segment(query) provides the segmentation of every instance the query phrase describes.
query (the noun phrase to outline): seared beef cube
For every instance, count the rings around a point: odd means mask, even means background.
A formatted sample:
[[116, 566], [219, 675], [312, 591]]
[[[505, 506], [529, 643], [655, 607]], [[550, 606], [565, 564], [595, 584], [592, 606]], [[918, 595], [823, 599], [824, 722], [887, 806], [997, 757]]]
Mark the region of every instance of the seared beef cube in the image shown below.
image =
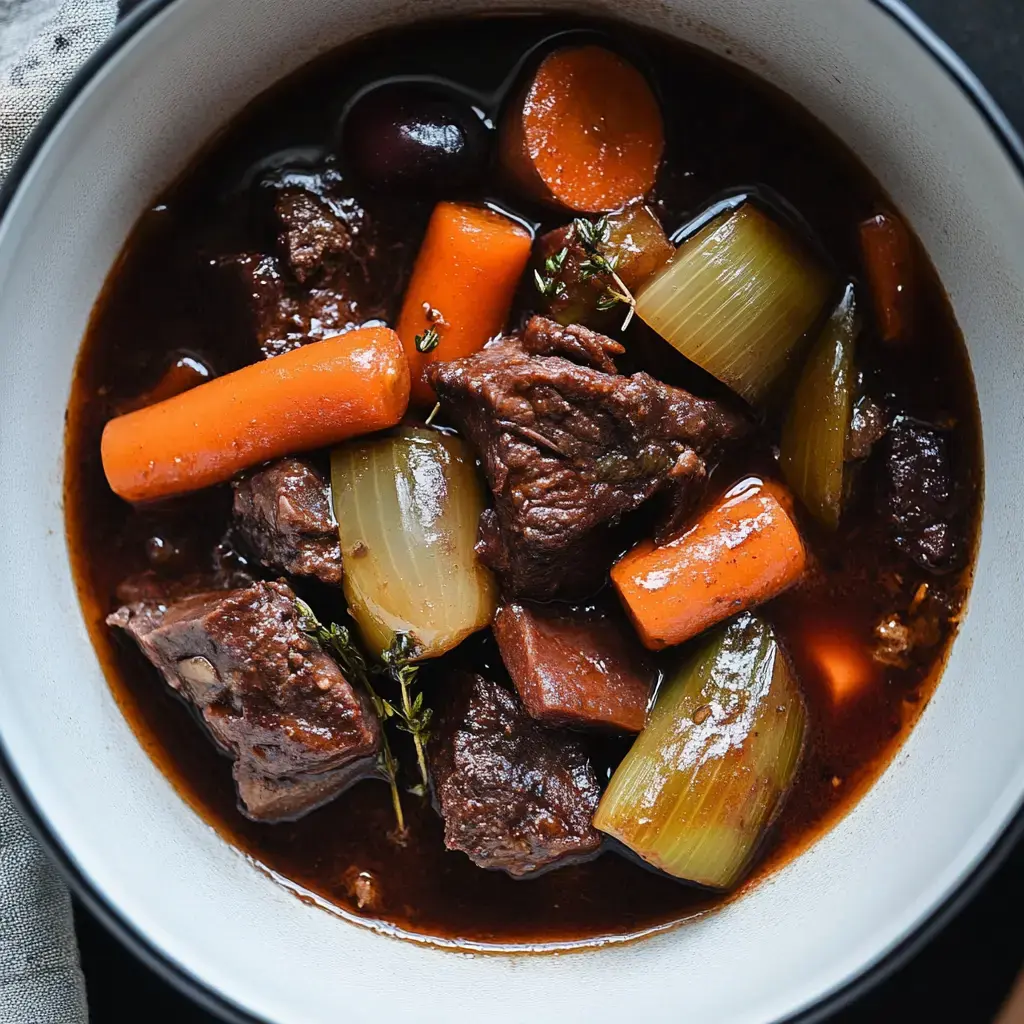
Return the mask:
[[520, 339], [508, 337], [469, 357], [429, 366], [428, 377], [448, 415], [479, 451], [494, 498], [493, 514], [484, 519], [479, 555], [500, 575], [511, 594], [544, 599], [585, 595], [602, 582], [610, 559], [602, 559], [595, 543], [601, 531], [669, 485], [703, 487], [707, 459], [722, 443], [745, 433], [745, 421], [715, 403], [661, 383], [643, 372], [627, 377], [602, 372], [556, 355], [529, 355]]
[[[349, 193], [341, 176], [331, 165], [295, 169], [279, 168], [258, 182], [260, 210], [268, 216], [279, 245], [280, 256], [246, 253], [214, 260], [212, 264], [234, 276], [240, 288], [244, 310], [263, 355], [269, 358], [375, 320], [392, 321], [395, 301], [407, 270], [409, 248], [405, 240], [386, 227]], [[237, 312], [228, 319], [231, 325], [239, 320]]]
[[637, 734], [643, 727], [656, 672], [622, 614], [567, 606], [503, 603], [496, 613], [493, 629], [505, 665], [529, 714], [545, 725], [618, 730]]
[[271, 256], [248, 253], [215, 261], [215, 266], [234, 275], [254, 337], [264, 357], [269, 358], [358, 326], [379, 313], [376, 308], [364, 310], [354, 297], [334, 287], [324, 287], [303, 291], [287, 281], [279, 261]]
[[437, 722], [429, 750], [432, 783], [444, 823], [446, 847], [464, 852], [479, 867], [504, 871], [517, 878], [598, 853], [602, 839], [591, 823], [601, 794], [596, 775], [580, 738], [543, 727], [529, 717], [512, 692], [495, 682], [472, 674], [454, 678], [450, 699]]
[[150, 600], [124, 606], [107, 618], [108, 624], [125, 629], [170, 685], [196, 707], [215, 740], [235, 759], [234, 773], [244, 813], [256, 820], [269, 821], [296, 818], [333, 798], [354, 779], [374, 772], [381, 731], [368, 697], [346, 680], [336, 663], [300, 630], [300, 615], [294, 593], [283, 583], [259, 583], [242, 589], [200, 592], [179, 600]]
[[340, 585], [342, 578], [342, 563], [338, 532], [331, 513], [327, 483], [318, 469], [305, 459], [287, 457], [234, 481], [233, 518], [238, 532], [254, 555], [267, 567], [283, 573], [315, 577], [328, 585]]
[[619, 343], [608, 337], [577, 324], [564, 327], [555, 321], [535, 315], [528, 322], [523, 334], [523, 350], [532, 355], [559, 355], [577, 363], [610, 374], [617, 373], [614, 357], [624, 354], [625, 348]]
[[292, 272], [299, 283], [305, 283], [317, 277], [323, 278], [336, 269], [342, 269], [353, 278], [349, 285], [365, 287], [368, 279], [367, 266], [377, 253], [369, 218], [363, 207], [351, 197], [336, 198], [326, 194], [320, 195], [302, 188], [285, 188], [276, 196], [275, 215], [280, 227], [279, 243]]
[[907, 418], [896, 422], [890, 429], [884, 448], [884, 471], [881, 492], [881, 510], [887, 521], [895, 545], [921, 567], [936, 573], [948, 572], [959, 563], [961, 553], [955, 521], [956, 515], [954, 485], [946, 436], [934, 427]]

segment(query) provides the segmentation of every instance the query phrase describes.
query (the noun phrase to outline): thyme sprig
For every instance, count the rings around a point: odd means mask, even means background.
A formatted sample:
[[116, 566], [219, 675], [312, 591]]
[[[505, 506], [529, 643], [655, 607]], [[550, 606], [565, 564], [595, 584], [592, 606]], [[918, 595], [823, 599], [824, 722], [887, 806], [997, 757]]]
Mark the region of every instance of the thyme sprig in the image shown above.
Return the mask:
[[543, 276], [539, 270], [534, 269], [534, 278], [537, 289], [543, 297], [553, 300], [562, 297], [566, 291], [566, 285], [559, 277], [569, 252], [568, 247], [563, 247], [560, 251], [545, 259]]
[[391, 645], [381, 656], [386, 669], [399, 686], [401, 698], [401, 708], [397, 711], [398, 727], [411, 735], [415, 746], [424, 795], [429, 784], [425, 748], [430, 736], [429, 727], [432, 717], [432, 709], [424, 706], [424, 696], [422, 691], [417, 692], [419, 667], [415, 662], [418, 652], [417, 644], [409, 634], [398, 631]]
[[611, 227], [606, 215], [595, 221], [590, 221], [584, 218], [577, 218], [572, 222], [571, 235], [580, 245], [587, 257], [580, 265], [581, 280], [588, 281], [598, 276], [605, 276], [611, 279], [611, 284], [606, 287], [598, 301], [597, 308], [602, 311], [612, 308], [620, 302], [628, 305], [628, 310], [621, 329], [626, 330], [635, 313], [636, 300], [617, 272], [618, 254], [607, 255], [602, 249], [610, 241]]
[[384, 725], [386, 721], [399, 714], [393, 705], [378, 694], [371, 681], [371, 670], [348, 629], [335, 623], [325, 626], [319, 621], [308, 604], [297, 598], [300, 630], [334, 656], [346, 677], [362, 686], [370, 698], [381, 725], [381, 747], [378, 757], [378, 767], [388, 781], [399, 835], [404, 835], [406, 831], [405, 822], [398, 785], [398, 761], [393, 755]]

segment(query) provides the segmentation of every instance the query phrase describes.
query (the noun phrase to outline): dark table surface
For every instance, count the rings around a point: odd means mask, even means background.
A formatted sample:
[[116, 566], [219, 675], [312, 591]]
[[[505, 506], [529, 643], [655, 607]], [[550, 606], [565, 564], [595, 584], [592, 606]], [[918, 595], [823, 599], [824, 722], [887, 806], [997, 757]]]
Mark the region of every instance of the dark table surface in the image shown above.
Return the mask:
[[[912, 1021], [965, 1024], [990, 1024], [1024, 961], [1024, 847], [1015, 850], [972, 902], [936, 937], [899, 970], [852, 1006], [833, 1017], [834, 1024], [885, 1024]], [[1024, 135], [1024, 0], [907, 0], [908, 4], [963, 57], [995, 97], [1020, 132]], [[149, 1024], [217, 1024], [212, 1017], [197, 1008], [142, 965], [80, 905], [76, 909], [83, 965], [87, 982], [92, 1020], [97, 1024], [145, 1020]]]

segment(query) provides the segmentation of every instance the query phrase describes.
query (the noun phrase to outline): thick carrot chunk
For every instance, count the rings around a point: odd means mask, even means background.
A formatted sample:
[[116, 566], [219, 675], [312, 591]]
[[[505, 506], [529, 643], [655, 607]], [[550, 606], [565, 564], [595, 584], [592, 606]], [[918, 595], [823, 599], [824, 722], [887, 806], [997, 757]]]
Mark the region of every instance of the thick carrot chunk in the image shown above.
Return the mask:
[[655, 650], [683, 642], [732, 615], [773, 598], [794, 583], [803, 574], [807, 552], [791, 516], [792, 498], [780, 487], [751, 477], [732, 489], [681, 536], [659, 547], [646, 540], [624, 556], [613, 568], [610, 576], [645, 646]]
[[405, 296], [397, 329], [411, 366], [413, 400], [423, 406], [434, 402], [434, 393], [424, 379], [425, 366], [436, 360], [447, 361], [470, 355], [503, 330], [518, 283], [531, 253], [532, 237], [522, 225], [490, 209], [442, 201], [433, 211]]
[[816, 634], [805, 637], [803, 656], [814, 665], [817, 675], [824, 684], [833, 708], [838, 709], [846, 706], [869, 690], [877, 680], [879, 674], [877, 668], [857, 638], [837, 630], [824, 630]]
[[866, 220], [860, 224], [860, 240], [864, 267], [870, 288], [877, 322], [884, 341], [904, 340], [912, 332], [916, 297], [915, 262], [912, 241], [907, 228], [900, 218], [891, 213], [882, 213]]
[[398, 337], [388, 328], [369, 327], [317, 342], [204, 383], [179, 395], [109, 420], [102, 435], [101, 456], [108, 483], [119, 496], [133, 503], [154, 500], [222, 483], [241, 470], [282, 455], [322, 447], [354, 436], [395, 425], [405, 413], [409, 394], [409, 366]]

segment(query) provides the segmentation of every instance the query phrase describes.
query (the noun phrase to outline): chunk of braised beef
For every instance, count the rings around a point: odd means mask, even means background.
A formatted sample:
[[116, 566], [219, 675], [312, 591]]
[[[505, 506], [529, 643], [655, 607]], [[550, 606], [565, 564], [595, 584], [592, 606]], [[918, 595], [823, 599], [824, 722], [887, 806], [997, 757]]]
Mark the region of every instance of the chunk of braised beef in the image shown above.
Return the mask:
[[242, 309], [237, 315], [247, 326], [264, 358], [274, 357], [302, 346], [355, 328], [371, 320], [383, 319], [390, 308], [378, 303], [367, 304], [338, 274], [336, 280], [322, 286], [305, 288], [295, 284], [277, 257], [255, 253], [244, 253], [212, 261], [215, 267], [231, 278]]
[[269, 253], [244, 253], [213, 260], [213, 265], [234, 276], [243, 308], [242, 314], [264, 356], [269, 358], [375, 320], [392, 321], [408, 264], [409, 248], [404, 239], [382, 225], [348, 189], [335, 167], [324, 166], [291, 173], [279, 168], [266, 180], [260, 180], [257, 192], [261, 211], [270, 218], [270, 234], [275, 237], [280, 256]]
[[233, 481], [233, 521], [238, 534], [255, 557], [268, 568], [287, 574], [314, 577], [329, 585], [340, 585], [342, 578], [342, 562], [338, 531], [331, 513], [328, 485], [322, 473], [306, 458], [286, 457]]
[[428, 751], [432, 784], [443, 821], [446, 847], [466, 853], [477, 866], [521, 877], [596, 855], [602, 839], [591, 823], [601, 794], [596, 775], [581, 738], [542, 727], [528, 715], [510, 689], [480, 676], [465, 674], [450, 680], [448, 699], [436, 723]]
[[638, 733], [645, 724], [647, 707], [657, 673], [620, 611], [552, 604], [541, 605], [507, 601], [499, 607], [492, 627], [505, 665], [530, 716], [547, 725]]
[[196, 708], [215, 741], [234, 759], [234, 773], [242, 811], [253, 820], [274, 821], [296, 818], [333, 798], [356, 779], [375, 773], [381, 731], [368, 697], [349, 682], [334, 661], [302, 631], [295, 595], [286, 584], [258, 582], [240, 589], [203, 591], [182, 598], [177, 588], [122, 607], [108, 617], [108, 624], [125, 630], [171, 686]]
[[541, 599], [584, 596], [602, 583], [614, 552], [602, 546], [610, 526], [672, 483], [682, 490], [703, 486], [707, 459], [713, 458], [722, 444], [745, 435], [747, 422], [718, 404], [664, 384], [643, 372], [628, 377], [606, 373], [556, 355], [531, 355], [518, 337], [504, 338], [472, 356], [428, 367], [428, 379], [449, 416], [479, 452], [494, 498], [494, 509], [482, 519], [480, 557], [502, 577], [508, 593]]
[[935, 427], [909, 419], [899, 419], [891, 426], [882, 451], [884, 460], [880, 496], [881, 510], [895, 546], [921, 567], [936, 573], [950, 571], [959, 564], [962, 554], [957, 525], [957, 504], [947, 436]]
[[307, 189], [287, 188], [280, 191], [275, 199], [274, 210], [279, 226], [279, 243], [283, 256], [297, 281], [303, 284], [315, 278], [324, 278], [341, 269], [349, 278], [349, 286], [365, 289], [369, 286], [369, 269], [377, 255], [377, 241], [370, 218], [363, 206], [350, 196], [334, 196], [329, 193], [319, 195]]
[[625, 354], [625, 348], [619, 342], [576, 323], [565, 327], [553, 320], [535, 314], [529, 321], [523, 333], [522, 343], [524, 351], [531, 355], [561, 355], [573, 362], [610, 374], [618, 373], [613, 357]]

